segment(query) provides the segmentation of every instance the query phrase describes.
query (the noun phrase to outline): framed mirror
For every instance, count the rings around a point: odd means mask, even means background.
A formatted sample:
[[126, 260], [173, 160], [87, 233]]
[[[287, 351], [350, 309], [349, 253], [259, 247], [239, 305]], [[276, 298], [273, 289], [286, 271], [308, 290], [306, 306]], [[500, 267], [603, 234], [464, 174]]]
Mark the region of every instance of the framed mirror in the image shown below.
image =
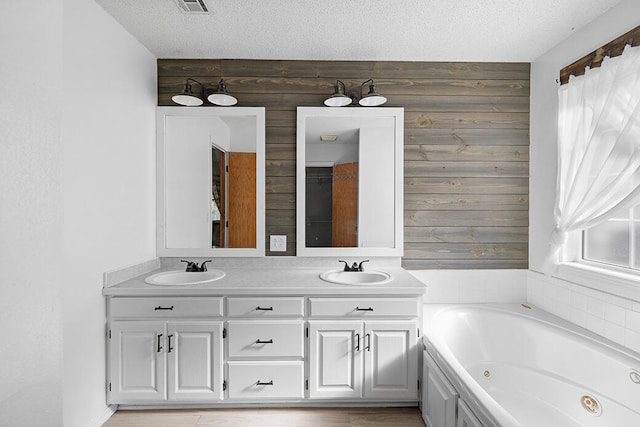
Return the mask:
[[264, 256], [265, 168], [265, 109], [256, 107], [211, 107], [201, 108], [179, 107], [157, 107], [157, 255], [183, 257], [235, 257]]
[[297, 219], [297, 256], [401, 256], [403, 252], [403, 178], [404, 112], [403, 108], [351, 108], [297, 107], [297, 164], [296, 169]]

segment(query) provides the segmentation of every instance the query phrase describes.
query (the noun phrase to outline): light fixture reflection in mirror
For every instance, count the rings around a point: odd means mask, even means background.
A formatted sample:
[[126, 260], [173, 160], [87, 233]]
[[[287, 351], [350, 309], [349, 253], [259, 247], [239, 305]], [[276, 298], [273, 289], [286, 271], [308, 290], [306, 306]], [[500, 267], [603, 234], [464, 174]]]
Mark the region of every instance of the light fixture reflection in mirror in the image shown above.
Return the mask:
[[301, 256], [322, 256], [338, 254], [383, 255], [396, 255], [402, 253], [402, 184], [403, 108], [357, 108], [341, 109], [310, 107], [298, 107], [297, 160], [297, 254]]

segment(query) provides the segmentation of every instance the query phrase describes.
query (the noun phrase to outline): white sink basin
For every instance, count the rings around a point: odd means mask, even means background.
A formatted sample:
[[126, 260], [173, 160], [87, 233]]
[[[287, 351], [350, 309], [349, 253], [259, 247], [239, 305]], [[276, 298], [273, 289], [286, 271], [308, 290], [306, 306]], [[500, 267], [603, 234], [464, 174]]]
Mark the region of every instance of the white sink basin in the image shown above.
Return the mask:
[[384, 272], [371, 270], [365, 271], [356, 271], [332, 270], [331, 271], [327, 271], [320, 274], [320, 278], [325, 281], [337, 284], [352, 285], [375, 285], [388, 283], [392, 280], [392, 276], [388, 273]]
[[201, 284], [212, 282], [223, 278], [226, 274], [225, 272], [213, 269], [202, 272], [186, 272], [183, 270], [168, 271], [155, 274], [148, 277], [144, 280], [147, 284], [163, 286], [177, 286]]

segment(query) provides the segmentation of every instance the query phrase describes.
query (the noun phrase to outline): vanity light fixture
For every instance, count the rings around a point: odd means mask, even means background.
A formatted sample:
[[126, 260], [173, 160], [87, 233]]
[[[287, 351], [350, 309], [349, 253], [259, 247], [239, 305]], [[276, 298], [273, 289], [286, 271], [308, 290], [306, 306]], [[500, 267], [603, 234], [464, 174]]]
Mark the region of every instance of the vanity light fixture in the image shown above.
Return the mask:
[[228, 93], [227, 89], [226, 84], [222, 78], [218, 85], [217, 89], [207, 96], [207, 100], [211, 103], [215, 105], [222, 106], [231, 106], [235, 105], [238, 101], [235, 97]]
[[[376, 92], [375, 84], [371, 78], [361, 84], [358, 89], [355, 89], [347, 92], [345, 84], [341, 81], [337, 79], [334, 89], [334, 93], [329, 98], [325, 99], [324, 104], [331, 107], [340, 107], [350, 105], [357, 101], [358, 104], [362, 106], [380, 106], [387, 102], [387, 98]], [[367, 85], [369, 83], [369, 92], [363, 96], [363, 86]]]
[[[176, 104], [187, 106], [199, 106], [203, 104], [202, 96], [204, 91], [204, 87], [201, 83], [196, 80], [188, 77], [181, 92], [181, 93], [173, 96], [172, 99]], [[200, 87], [200, 94], [193, 93], [192, 86], [189, 82], [191, 81], [197, 83]]]
[[[358, 102], [362, 106], [377, 106], [382, 105], [387, 102], [387, 98], [377, 93], [373, 80], [370, 79], [361, 84], [360, 89], [360, 94], [361, 96]], [[362, 88], [366, 83], [370, 83], [369, 88], [369, 94], [362, 96]]]
[[[233, 106], [239, 101], [227, 91], [227, 86], [223, 79], [221, 79], [216, 89], [212, 91], [207, 91], [202, 83], [192, 78], [187, 78], [181, 93], [173, 96], [172, 99], [175, 103], [185, 106], [198, 106], [203, 105], [205, 92], [208, 92], [207, 100], [209, 103], [220, 106]], [[200, 92], [194, 92], [190, 83], [191, 82], [197, 83], [200, 87]]]
[[334, 92], [329, 98], [325, 99], [324, 104], [331, 107], [340, 107], [350, 105], [353, 101], [351, 97], [345, 94], [346, 88], [343, 82], [338, 79], [334, 88]]

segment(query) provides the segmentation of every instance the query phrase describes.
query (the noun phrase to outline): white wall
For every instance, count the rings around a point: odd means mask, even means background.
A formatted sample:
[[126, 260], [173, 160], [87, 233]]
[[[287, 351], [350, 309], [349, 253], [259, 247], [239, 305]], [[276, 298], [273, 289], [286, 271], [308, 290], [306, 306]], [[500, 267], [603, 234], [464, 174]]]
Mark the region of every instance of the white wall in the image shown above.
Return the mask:
[[105, 410], [105, 302], [101, 294], [102, 272], [155, 258], [155, 138], [156, 62], [153, 56], [93, 1], [79, 0], [64, 0], [64, 146], [64, 273], [63, 296], [64, 344], [64, 427], [83, 427], [96, 425]]
[[62, 71], [62, 0], [42, 0], [33, 2], [4, 2], [0, 16], [0, 140], [0, 321], [2, 332], [0, 347], [0, 427], [62, 426], [62, 368], [63, 364], [61, 294], [62, 272], [62, 172], [61, 109], [59, 102], [61, 91], [60, 79]]
[[[530, 274], [528, 290], [530, 300], [545, 309], [566, 318], [631, 348], [640, 350], [640, 305], [629, 300], [587, 288], [578, 283], [574, 284], [545, 276], [542, 272], [550, 235], [554, 227], [552, 214], [555, 195], [555, 188], [557, 136], [557, 80], [560, 69], [640, 24], [640, 2], [636, 0], [622, 0], [618, 5], [534, 61], [531, 66], [530, 169], [530, 210], [529, 261], [531, 270], [536, 272]], [[614, 323], [611, 317], [605, 318], [604, 303], [614, 305], [608, 311], [617, 313]], [[586, 297], [597, 300], [590, 306], [599, 308], [591, 310], [583, 303]], [[595, 316], [596, 320], [583, 315]], [[619, 314], [624, 312], [622, 319]]]
[[[108, 412], [105, 401], [105, 379], [104, 300], [101, 295], [102, 272], [155, 257], [154, 219], [155, 59], [91, 0], [42, 0], [33, 2], [6, 2], [0, 15], [0, 147], [0, 322], [4, 329], [0, 349], [0, 426], [23, 427], [96, 427]], [[122, 100], [128, 92], [133, 98]]]

